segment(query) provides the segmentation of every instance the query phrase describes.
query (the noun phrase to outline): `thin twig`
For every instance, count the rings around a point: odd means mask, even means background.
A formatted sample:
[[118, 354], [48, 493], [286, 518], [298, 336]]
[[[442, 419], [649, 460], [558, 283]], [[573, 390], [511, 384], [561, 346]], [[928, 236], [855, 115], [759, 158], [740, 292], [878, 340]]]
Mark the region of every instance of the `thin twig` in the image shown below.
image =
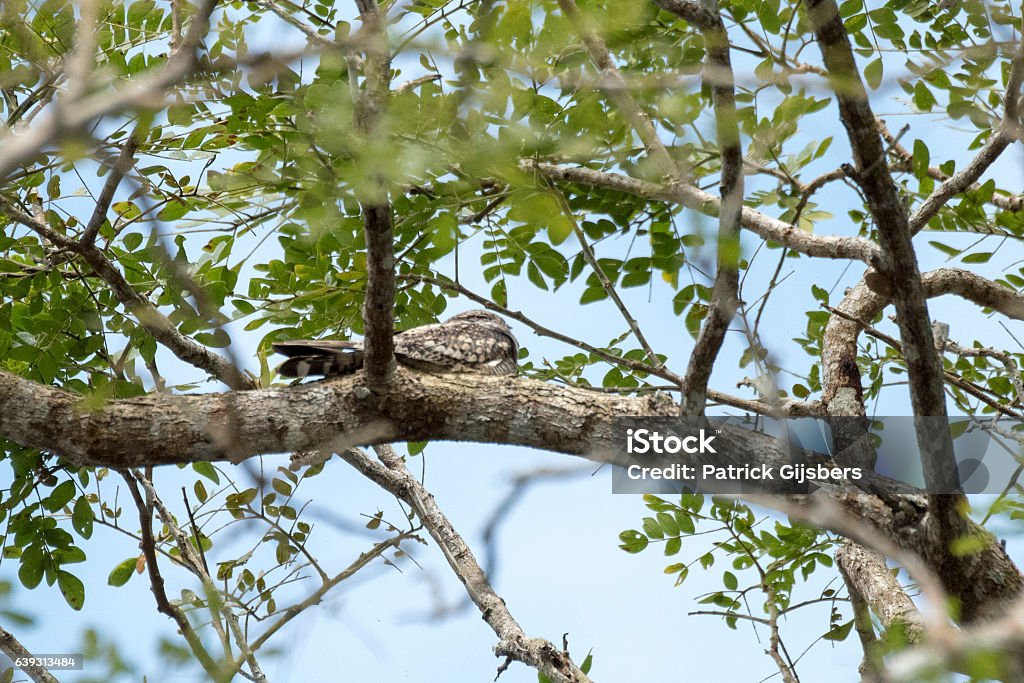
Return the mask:
[[663, 363], [658, 357], [643, 334], [637, 321], [631, 314], [604, 271], [599, 262], [564, 195], [558, 188], [551, 186], [550, 190], [558, 201], [564, 215], [570, 222], [574, 233], [580, 245], [585, 262], [589, 265], [604, 291], [613, 302], [626, 322], [634, 336], [646, 354], [649, 364], [654, 367], [662, 367]]

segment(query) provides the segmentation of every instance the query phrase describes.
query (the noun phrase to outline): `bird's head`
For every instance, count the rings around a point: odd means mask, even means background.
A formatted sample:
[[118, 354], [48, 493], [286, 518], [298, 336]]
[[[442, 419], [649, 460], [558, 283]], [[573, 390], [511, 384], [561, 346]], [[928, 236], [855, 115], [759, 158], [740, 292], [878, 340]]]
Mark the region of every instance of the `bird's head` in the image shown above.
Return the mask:
[[475, 309], [453, 315], [444, 322], [460, 322], [478, 324], [483, 325], [496, 326], [504, 330], [509, 330], [507, 323], [498, 315], [482, 309]]

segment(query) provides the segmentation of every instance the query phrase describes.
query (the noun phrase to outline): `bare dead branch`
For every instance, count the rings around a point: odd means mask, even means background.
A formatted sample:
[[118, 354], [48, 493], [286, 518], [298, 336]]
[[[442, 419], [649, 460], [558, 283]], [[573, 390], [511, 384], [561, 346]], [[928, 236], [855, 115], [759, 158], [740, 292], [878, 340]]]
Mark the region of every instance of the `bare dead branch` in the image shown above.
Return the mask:
[[600, 283], [602, 288], [617, 308], [646, 355], [649, 365], [660, 368], [663, 364], [643, 334], [637, 321], [631, 314], [601, 266], [563, 193], [557, 187], [550, 190], [555, 194], [565, 216], [572, 224], [573, 231], [581, 248], [581, 252], [586, 262]]
[[[147, 492], [147, 502], [151, 501], [157, 511], [161, 521], [174, 539], [184, 566], [199, 579], [208, 595], [213, 596], [219, 593], [205, 567], [205, 561], [198, 550], [193, 547], [186, 533], [180, 528], [175, 519], [166, 508], [149, 478], [140, 472], [136, 472], [125, 478], [130, 484], [139, 483]], [[230, 657], [229, 639], [220, 620], [223, 617], [232, 633], [231, 637], [241, 653], [242, 658], [249, 666], [249, 678], [257, 683], [266, 683], [266, 679], [239, 623], [237, 617], [229, 606], [222, 603], [218, 604], [211, 604], [207, 607], [213, 616], [212, 625], [223, 645], [225, 659]], [[195, 541], [198, 548], [200, 540], [197, 536]], [[222, 669], [219, 679], [225, 674]]]
[[125, 469], [120, 471], [138, 511], [142, 540], [140, 545], [145, 557], [145, 562], [150, 581], [150, 587], [155, 599], [158, 612], [164, 614], [173, 619], [193, 654], [207, 673], [217, 680], [220, 675], [220, 668], [207, 651], [200, 638], [183, 612], [169, 601], [165, 591], [163, 577], [159, 570], [156, 554], [156, 546], [152, 531], [152, 508], [142, 496], [135, 475], [130, 471]]
[[[412, 537], [412, 532], [405, 531], [397, 534], [393, 537], [375, 544], [372, 548], [362, 553], [342, 571], [322, 583], [319, 587], [303, 600], [281, 611], [279, 618], [275, 621], [258, 637], [253, 640], [250, 647], [253, 652], [258, 650], [278, 631], [286, 624], [306, 610], [321, 603], [328, 593], [339, 584], [349, 579], [376, 559], [382, 556], [385, 551], [392, 548], [399, 548], [402, 541]], [[240, 659], [236, 664], [236, 668], [241, 663]]]

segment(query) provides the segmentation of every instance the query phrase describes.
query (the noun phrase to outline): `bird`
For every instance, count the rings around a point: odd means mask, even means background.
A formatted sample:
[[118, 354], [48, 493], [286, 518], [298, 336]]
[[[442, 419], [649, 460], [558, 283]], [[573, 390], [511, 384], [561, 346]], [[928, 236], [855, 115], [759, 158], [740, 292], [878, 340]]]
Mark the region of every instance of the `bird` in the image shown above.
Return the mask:
[[[486, 310], [471, 310], [451, 316], [443, 322], [418, 327], [394, 334], [394, 352], [396, 361], [406, 367], [434, 372], [469, 373], [488, 375], [517, 375], [518, 343], [511, 330], [502, 318]], [[363, 343], [359, 341], [313, 340], [287, 340], [273, 343], [273, 350], [289, 358], [277, 368], [282, 377], [301, 378], [309, 376], [330, 377], [354, 373], [363, 367]]]

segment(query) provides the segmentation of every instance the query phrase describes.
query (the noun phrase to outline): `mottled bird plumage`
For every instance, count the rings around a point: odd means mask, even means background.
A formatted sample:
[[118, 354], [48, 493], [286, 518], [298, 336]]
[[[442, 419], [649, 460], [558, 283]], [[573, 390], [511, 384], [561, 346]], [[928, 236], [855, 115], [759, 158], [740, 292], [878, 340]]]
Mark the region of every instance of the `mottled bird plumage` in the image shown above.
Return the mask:
[[[481, 310], [473, 310], [455, 315], [441, 323], [426, 325], [398, 333], [394, 336], [394, 349], [396, 361], [405, 366], [436, 372], [461, 372], [494, 375], [512, 375], [517, 373], [518, 343], [504, 320], [495, 314]], [[304, 377], [312, 375], [332, 376], [352, 373], [363, 367], [363, 343], [356, 341], [311, 340], [293, 340], [273, 343], [274, 350], [289, 357], [277, 370], [284, 377]]]

